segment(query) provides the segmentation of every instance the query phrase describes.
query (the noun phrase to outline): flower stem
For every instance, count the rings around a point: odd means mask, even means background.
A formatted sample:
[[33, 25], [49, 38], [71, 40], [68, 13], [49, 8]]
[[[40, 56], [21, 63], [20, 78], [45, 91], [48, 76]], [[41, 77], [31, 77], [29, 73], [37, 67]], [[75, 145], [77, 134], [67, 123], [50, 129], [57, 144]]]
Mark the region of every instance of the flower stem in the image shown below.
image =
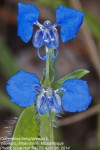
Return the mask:
[[[46, 72], [45, 76], [46, 80], [46, 87], [51, 87], [50, 81], [49, 77], [50, 79], [50, 55], [51, 57], [49, 49], [46, 47], [46, 53], [48, 53], [48, 56], [46, 60]], [[50, 140], [51, 142], [54, 141], [53, 127], [52, 122], [52, 112], [49, 112], [49, 120], [47, 121], [49, 121], [50, 135]]]
[[[43, 137], [47, 137], [50, 142], [53, 142], [54, 141], [54, 137], [53, 124], [54, 124], [53, 120], [55, 120], [55, 115], [50, 111], [48, 112], [43, 115], [39, 115], [40, 117], [41, 126], [40, 129], [40, 135], [43, 139]], [[48, 88], [50, 93], [48, 94], [50, 95], [52, 94], [51, 83], [53, 82], [54, 76], [54, 69], [52, 68], [53, 64], [53, 61], [51, 57], [52, 57], [53, 51], [54, 50], [48, 49], [46, 46], [46, 57], [47, 55], [46, 62], [46, 68], [45, 66], [43, 77], [41, 81], [41, 85], [45, 88]], [[54, 149], [54, 147], [52, 144], [52, 150]]]
[[46, 53], [48, 53], [48, 56], [46, 60], [46, 79], [50, 80], [49, 79], [49, 61], [50, 53], [49, 55], [49, 50], [46, 46]]
[[[54, 141], [54, 137], [53, 126], [52, 121], [52, 117], [50, 116], [51, 117], [50, 120], [51, 118], [50, 123], [50, 129], [51, 127], [50, 132], [51, 130], [50, 135], [50, 141], [53, 142]], [[51, 114], [52, 116], [52, 111]]]
[[48, 55], [46, 61], [46, 68], [45, 79], [46, 77], [45, 82], [45, 86], [47, 87], [51, 87], [50, 80], [49, 81], [50, 75], [49, 77], [50, 71], [50, 53], [48, 48], [46, 46], [46, 53], [48, 53]]

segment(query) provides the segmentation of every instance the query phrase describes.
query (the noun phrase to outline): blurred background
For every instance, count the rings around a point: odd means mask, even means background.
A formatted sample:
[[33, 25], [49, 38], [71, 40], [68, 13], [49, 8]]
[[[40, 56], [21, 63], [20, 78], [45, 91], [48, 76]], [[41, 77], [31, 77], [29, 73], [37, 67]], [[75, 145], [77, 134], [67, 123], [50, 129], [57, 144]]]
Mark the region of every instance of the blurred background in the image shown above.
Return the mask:
[[[20, 0], [20, 2], [31, 4], [35, 4], [40, 11], [40, 16], [39, 20], [41, 24], [46, 20], [51, 20], [53, 24], [56, 20], [55, 16], [58, 5], [61, 4], [67, 7], [75, 8], [75, 9], [83, 11], [85, 14], [85, 19], [83, 24], [76, 38], [67, 43], [63, 44], [60, 40], [59, 55], [54, 65], [56, 72], [56, 76], [55, 81], [62, 76], [75, 70], [81, 68], [86, 69], [90, 71], [90, 73], [82, 79], [87, 80], [89, 85], [91, 94], [93, 98], [92, 103], [88, 110], [81, 113], [69, 113], [67, 112], [62, 116], [59, 127], [56, 132], [58, 138], [55, 140], [64, 141], [65, 145], [70, 146], [72, 150], [100, 150], [100, 92], [99, 88], [100, 70], [100, 13], [100, 0], [55, 0]], [[20, 114], [22, 110], [21, 108], [10, 102], [10, 100], [5, 90], [6, 83], [9, 78], [20, 69], [30, 72], [35, 72], [40, 79], [42, 78], [42, 73], [45, 63], [39, 59], [36, 53], [36, 49], [32, 45], [31, 39], [28, 44], [23, 43], [17, 35], [17, 8], [18, 0], [0, 0], [0, 137], [5, 136], [11, 136], [13, 129]]]

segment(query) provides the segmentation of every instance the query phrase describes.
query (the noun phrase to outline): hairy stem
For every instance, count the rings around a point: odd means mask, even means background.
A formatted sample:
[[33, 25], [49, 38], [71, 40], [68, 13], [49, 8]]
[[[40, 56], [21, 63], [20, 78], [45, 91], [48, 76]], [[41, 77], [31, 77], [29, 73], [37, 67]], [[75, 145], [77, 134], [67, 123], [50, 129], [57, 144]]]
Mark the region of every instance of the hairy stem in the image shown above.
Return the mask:
[[[46, 46], [46, 53], [48, 53], [48, 56], [46, 60], [46, 76], [45, 74], [46, 80], [50, 81], [49, 80], [49, 63], [50, 53], [48, 48]], [[48, 85], [47, 84], [47, 86], [48, 86]]]
[[46, 46], [46, 52], [48, 55], [47, 59], [46, 60], [46, 65], [45, 78], [45, 87], [51, 87], [50, 78], [50, 52], [48, 48]]
[[[46, 47], [46, 53], [48, 53], [48, 56], [46, 60], [46, 72], [45, 76], [46, 80], [46, 87], [51, 87], [50, 81], [49, 77], [50, 79], [50, 55], [51, 57], [49, 49]], [[53, 131], [52, 120], [52, 115], [49, 111], [49, 120], [47, 121], [49, 121], [50, 135], [50, 141], [53, 141], [54, 139]]]
[[[50, 141], [53, 142], [54, 140], [54, 135], [52, 122], [52, 117], [50, 115], [51, 119], [50, 117], [51, 121], [50, 119], [50, 125], [51, 129], [49, 130], [51, 130], [50, 137]], [[51, 115], [52, 115], [52, 114], [51, 113]]]
[[[43, 137], [47, 137], [50, 142], [53, 142], [54, 140], [53, 126], [53, 122], [55, 115], [50, 111], [44, 114], [45, 115], [40, 115], [41, 128], [40, 129], [40, 136]], [[46, 52], [47, 56], [46, 61], [46, 65], [44, 73], [45, 73], [44, 76], [44, 80], [42, 82], [42, 86], [45, 88], [49, 88], [49, 93], [50, 91], [49, 95], [52, 95], [51, 84], [52, 83], [50, 79], [51, 67], [52, 64], [50, 64], [54, 62], [51, 62], [51, 58], [52, 50], [51, 50], [46, 47]], [[52, 150], [54, 149], [53, 147]]]

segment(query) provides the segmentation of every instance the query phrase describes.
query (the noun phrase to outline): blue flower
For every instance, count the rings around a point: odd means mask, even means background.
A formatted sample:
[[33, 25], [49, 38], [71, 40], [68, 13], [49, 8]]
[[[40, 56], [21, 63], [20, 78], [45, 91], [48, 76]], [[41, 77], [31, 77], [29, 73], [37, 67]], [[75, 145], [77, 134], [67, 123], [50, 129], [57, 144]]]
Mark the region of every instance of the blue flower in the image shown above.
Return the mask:
[[[36, 104], [36, 108], [39, 113], [43, 115], [44, 113], [52, 111], [53, 112], [56, 114], [57, 114], [61, 113], [62, 109], [69, 112], [79, 112], [84, 110], [88, 107], [91, 102], [92, 98], [90, 95], [88, 87], [87, 82], [79, 79], [71, 79], [67, 80], [63, 83], [61, 88], [57, 90], [53, 90], [52, 88], [42, 88], [40, 84], [39, 80], [35, 74], [34, 73], [30, 73], [23, 71], [19, 71], [19, 72], [9, 79], [7, 85], [6, 89], [11, 99], [11, 101], [15, 103], [20, 106], [25, 107], [32, 106], [30, 105]], [[63, 96], [61, 98], [60, 94], [61, 90], [63, 92]]]
[[[18, 35], [26, 44], [31, 38], [33, 34], [32, 44], [33, 42], [34, 47], [36, 47], [37, 48], [39, 57], [44, 60], [46, 59], [46, 56], [42, 58], [40, 55], [39, 48], [45, 45], [48, 49], [49, 48], [53, 49], [57, 51], [57, 49], [59, 45], [59, 35], [57, 30], [56, 27], [59, 26], [61, 27], [60, 32], [60, 34], [62, 42], [66, 42], [70, 40], [75, 37], [83, 21], [83, 17], [84, 15], [82, 12], [65, 7], [61, 5], [57, 8], [56, 13], [56, 23], [52, 25], [52, 23], [48, 20], [43, 23], [43, 25], [38, 22], [39, 14], [39, 10], [33, 5], [18, 3]], [[40, 28], [34, 32], [34, 25], [36, 25]], [[57, 53], [55, 57], [56, 59], [57, 55]]]

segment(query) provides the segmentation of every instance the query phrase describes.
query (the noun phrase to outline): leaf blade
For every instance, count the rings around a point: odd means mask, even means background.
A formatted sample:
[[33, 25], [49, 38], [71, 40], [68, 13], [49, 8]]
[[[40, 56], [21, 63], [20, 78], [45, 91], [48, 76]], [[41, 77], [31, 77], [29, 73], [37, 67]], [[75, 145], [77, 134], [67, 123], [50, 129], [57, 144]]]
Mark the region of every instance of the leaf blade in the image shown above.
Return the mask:
[[[39, 122], [40, 121], [36, 120], [36, 111], [34, 106], [29, 106], [31, 107], [26, 108], [22, 113], [19, 119], [14, 131], [13, 137], [14, 141], [13, 139], [11, 145], [11, 150], [14, 150], [12, 149], [16, 147], [15, 146], [17, 147], [15, 148], [21, 147], [22, 149], [26, 148], [26, 145], [25, 144], [21, 144], [22, 141], [23, 142], [22, 138], [26, 138], [27, 139], [23, 141], [27, 143], [27, 150], [32, 147], [33, 144], [28, 144], [28, 142], [27, 137], [31, 143], [34, 143], [34, 138], [37, 137], [38, 137], [39, 133]], [[14, 145], [14, 143], [16, 138], [20, 138], [20, 140], [17, 140], [16, 143], [18, 144]], [[21, 139], [21, 142], [20, 141]]]
[[78, 69], [80, 70], [73, 71], [73, 72], [68, 74], [57, 81], [53, 84], [53, 88], [55, 89], [59, 89], [64, 81], [69, 79], [72, 78], [77, 78], [78, 79], [89, 73], [89, 71], [84, 69]]

